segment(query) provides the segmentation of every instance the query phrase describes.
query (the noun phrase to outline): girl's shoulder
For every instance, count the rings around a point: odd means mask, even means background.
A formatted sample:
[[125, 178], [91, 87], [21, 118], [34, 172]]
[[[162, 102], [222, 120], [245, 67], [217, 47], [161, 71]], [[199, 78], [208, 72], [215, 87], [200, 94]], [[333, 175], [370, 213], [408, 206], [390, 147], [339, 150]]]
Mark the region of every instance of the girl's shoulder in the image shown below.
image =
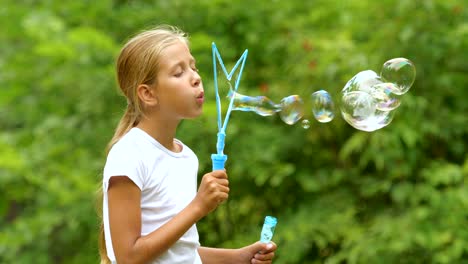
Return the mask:
[[125, 134], [114, 144], [110, 150], [110, 152], [121, 151], [130, 150], [135, 147], [135, 143], [136, 145], [138, 141], [138, 136], [134, 131], [132, 128], [130, 131], [129, 131]]
[[140, 132], [138, 128], [133, 128], [119, 139], [111, 148], [109, 152], [108, 157], [117, 156], [125, 156], [130, 159], [133, 158], [137, 158], [145, 155], [149, 151], [148, 146], [148, 140], [144, 134]]

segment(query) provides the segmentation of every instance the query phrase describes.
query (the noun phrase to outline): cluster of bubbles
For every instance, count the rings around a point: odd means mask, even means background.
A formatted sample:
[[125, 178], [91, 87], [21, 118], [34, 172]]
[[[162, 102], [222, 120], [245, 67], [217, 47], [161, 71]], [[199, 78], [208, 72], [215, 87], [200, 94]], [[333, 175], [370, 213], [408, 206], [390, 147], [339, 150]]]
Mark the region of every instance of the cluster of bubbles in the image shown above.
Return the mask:
[[[356, 129], [371, 132], [386, 126], [392, 121], [395, 109], [400, 105], [401, 96], [407, 92], [414, 82], [416, 74], [415, 66], [410, 60], [403, 58], [394, 58], [384, 63], [381, 70], [380, 75], [371, 70], [361, 71], [349, 80], [341, 91], [340, 110], [345, 121]], [[248, 96], [237, 93], [231, 89], [228, 94], [229, 99], [233, 98], [232, 110], [251, 111], [263, 116], [279, 115], [286, 124], [293, 125], [303, 118], [305, 112], [303, 99], [297, 95], [292, 95], [285, 97], [278, 104], [265, 96]], [[318, 122], [325, 123], [332, 121], [335, 116], [335, 105], [330, 94], [324, 90], [320, 90], [311, 94], [310, 99], [313, 116]], [[306, 129], [310, 127], [309, 119], [302, 119], [302, 127]]]
[[357, 129], [365, 131], [374, 131], [388, 125], [392, 120], [394, 115], [394, 111], [400, 104], [401, 98], [410, 88], [414, 82], [416, 74], [416, 70], [414, 64], [406, 58], [395, 58], [384, 63], [381, 70], [380, 75], [370, 70], [360, 72], [347, 82], [342, 91], [342, 95], [340, 105], [342, 115], [346, 122]]

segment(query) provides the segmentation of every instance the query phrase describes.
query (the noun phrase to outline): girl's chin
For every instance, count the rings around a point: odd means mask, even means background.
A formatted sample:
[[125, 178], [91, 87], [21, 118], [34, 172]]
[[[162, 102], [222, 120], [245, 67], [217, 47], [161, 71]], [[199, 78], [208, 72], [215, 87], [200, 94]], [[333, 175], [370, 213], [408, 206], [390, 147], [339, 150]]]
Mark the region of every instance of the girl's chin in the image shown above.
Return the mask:
[[203, 109], [201, 106], [199, 110], [198, 108], [198, 110], [193, 112], [192, 115], [186, 117], [185, 119], [194, 119], [202, 115], [203, 113]]

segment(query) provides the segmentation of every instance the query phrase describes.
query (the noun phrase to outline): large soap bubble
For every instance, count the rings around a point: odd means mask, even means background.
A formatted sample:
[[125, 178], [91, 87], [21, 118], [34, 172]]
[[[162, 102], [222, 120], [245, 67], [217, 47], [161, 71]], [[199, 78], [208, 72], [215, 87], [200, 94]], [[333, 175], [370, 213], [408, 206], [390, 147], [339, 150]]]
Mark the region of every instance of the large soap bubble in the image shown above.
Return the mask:
[[416, 69], [413, 63], [409, 60], [405, 58], [395, 58], [385, 62], [381, 70], [381, 78], [387, 82], [396, 84], [397, 90], [393, 92], [400, 95], [406, 93], [410, 88], [415, 81], [416, 73]]
[[393, 120], [393, 115], [392, 110], [399, 106], [400, 102], [392, 93], [395, 88], [392, 84], [382, 82], [381, 78], [373, 71], [367, 70], [358, 73], [348, 81], [342, 90], [342, 95], [340, 105], [342, 115], [345, 121], [355, 128], [361, 130], [369, 132], [374, 131], [388, 125]]
[[374, 131], [388, 125], [393, 119], [393, 111], [379, 111], [376, 106], [377, 104], [375, 99], [368, 93], [361, 91], [352, 91], [343, 95], [340, 106], [342, 115], [345, 121], [356, 129], [369, 132]]

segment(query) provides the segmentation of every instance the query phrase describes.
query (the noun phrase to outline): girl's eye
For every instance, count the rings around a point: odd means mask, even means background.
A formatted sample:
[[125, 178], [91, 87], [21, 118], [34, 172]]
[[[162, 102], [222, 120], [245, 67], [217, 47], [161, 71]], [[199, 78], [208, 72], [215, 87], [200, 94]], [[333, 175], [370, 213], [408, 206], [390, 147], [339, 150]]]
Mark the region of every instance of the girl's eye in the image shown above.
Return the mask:
[[179, 71], [181, 72], [177, 72], [173, 75], [176, 77], [181, 77], [183, 73], [183, 71]]

